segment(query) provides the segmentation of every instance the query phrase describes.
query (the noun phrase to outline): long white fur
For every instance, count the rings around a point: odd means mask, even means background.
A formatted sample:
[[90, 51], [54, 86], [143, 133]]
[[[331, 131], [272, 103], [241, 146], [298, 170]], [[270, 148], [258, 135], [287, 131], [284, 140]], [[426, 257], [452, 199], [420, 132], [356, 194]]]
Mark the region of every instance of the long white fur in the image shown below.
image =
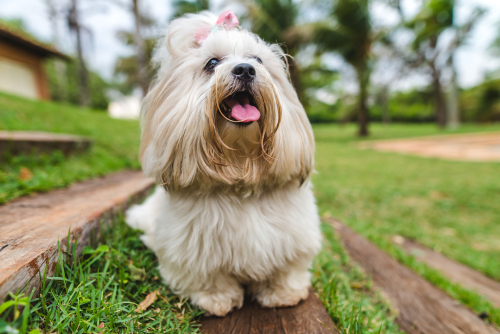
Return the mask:
[[[288, 79], [282, 51], [278, 46], [265, 43], [257, 36], [247, 31], [237, 29], [212, 32], [200, 46], [193, 37], [199, 27], [215, 25], [217, 17], [207, 12], [188, 16], [172, 21], [156, 55], [160, 68], [157, 79], [144, 101], [141, 113], [142, 138], [141, 143], [141, 161], [145, 174], [154, 177], [160, 186], [143, 204], [134, 206], [127, 213], [127, 224], [145, 232], [142, 239], [158, 256], [161, 276], [174, 292], [190, 297], [192, 302], [214, 315], [223, 316], [234, 308], [242, 306], [245, 286], [261, 305], [269, 307], [294, 305], [307, 297], [310, 284], [309, 266], [321, 243], [318, 214], [309, 179], [314, 163], [314, 141], [311, 126], [293, 88]], [[253, 64], [257, 73], [251, 89], [261, 98], [256, 103], [262, 115], [259, 121], [244, 128], [223, 119], [214, 103], [215, 89], [232, 90], [237, 86], [230, 69], [242, 62]], [[203, 69], [210, 58], [222, 59], [214, 74]], [[221, 138], [219, 143], [211, 133]], [[262, 59], [261, 66], [254, 57]], [[262, 138], [270, 138], [266, 143]]]

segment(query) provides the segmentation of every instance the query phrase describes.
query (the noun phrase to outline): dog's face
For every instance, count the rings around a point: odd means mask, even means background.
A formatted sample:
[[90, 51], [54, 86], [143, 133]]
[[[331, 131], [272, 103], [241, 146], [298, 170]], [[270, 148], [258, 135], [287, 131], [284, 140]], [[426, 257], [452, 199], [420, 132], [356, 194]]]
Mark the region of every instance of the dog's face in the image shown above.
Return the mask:
[[308, 178], [313, 167], [314, 142], [311, 128], [305, 113], [287, 76], [284, 55], [279, 47], [266, 44], [257, 36], [247, 31], [238, 29], [220, 29], [208, 33], [203, 41], [197, 40], [197, 32], [206, 27], [214, 26], [217, 18], [210, 13], [185, 16], [172, 22], [156, 56], [161, 66], [156, 82], [145, 99], [141, 113], [142, 128], [141, 161], [146, 174], [153, 176], [168, 189], [179, 189], [193, 186], [205, 190], [215, 187], [236, 187], [239, 191], [277, 185], [296, 179], [303, 181]]

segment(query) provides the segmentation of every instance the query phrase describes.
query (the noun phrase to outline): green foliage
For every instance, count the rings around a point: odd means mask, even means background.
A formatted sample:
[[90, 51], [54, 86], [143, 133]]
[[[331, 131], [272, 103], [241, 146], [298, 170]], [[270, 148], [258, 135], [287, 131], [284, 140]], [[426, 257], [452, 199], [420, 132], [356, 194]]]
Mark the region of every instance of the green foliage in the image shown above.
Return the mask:
[[430, 41], [435, 46], [437, 39], [442, 32], [452, 26], [454, 21], [453, 18], [453, 12], [455, 1], [453, 0], [426, 0], [421, 10], [412, 20], [407, 22], [406, 26], [413, 30], [415, 34], [415, 37], [413, 43], [413, 48], [417, 51], [421, 46], [422, 44]]
[[[139, 80], [139, 65], [137, 55], [119, 57], [115, 65], [114, 75], [119, 78], [124, 77], [124, 81], [117, 85], [118, 89], [125, 94], [130, 94], [138, 84]], [[145, 38], [146, 62], [148, 66], [147, 78], [150, 83], [152, 81], [157, 69], [152, 65], [152, 58], [157, 39], [156, 37]], [[120, 35], [126, 45], [134, 45], [132, 33], [122, 32]]]
[[[111, 172], [127, 168], [139, 168], [137, 157], [140, 135], [139, 125], [137, 121], [119, 120], [112, 119], [106, 114], [99, 111], [78, 108], [70, 105], [58, 104], [53, 102], [33, 101], [0, 93], [0, 130], [17, 130], [40, 131], [81, 135], [91, 138], [95, 143], [89, 152], [76, 156], [64, 157], [60, 154], [12, 157], [0, 162], [0, 204], [14, 198], [34, 192], [45, 191], [64, 186], [76, 181], [107, 174]], [[30, 180], [23, 180], [18, 177], [21, 167], [26, 167], [34, 174]]]
[[318, 52], [334, 52], [341, 56], [345, 62], [351, 65], [355, 71], [358, 84], [357, 120], [359, 125], [359, 136], [368, 136], [369, 111], [367, 103], [368, 97], [368, 89], [372, 68], [372, 64], [371, 60], [372, 56], [371, 50], [373, 43], [377, 40], [377, 36], [373, 30], [372, 27], [368, 0], [339, 0], [334, 2], [328, 19], [318, 22], [313, 25], [313, 40], [318, 48]]
[[490, 50], [493, 55], [498, 56], [500, 55], [500, 23], [498, 23], [496, 27], [497, 35], [490, 47]]
[[[45, 65], [52, 100], [60, 102], [67, 102], [75, 105], [79, 105], [79, 88], [78, 65], [76, 59], [72, 59], [63, 63], [59, 60], [48, 60]], [[96, 73], [89, 71], [89, 86], [90, 102], [89, 107], [95, 109], [106, 110], [108, 106], [109, 100], [106, 95], [106, 91], [113, 86]]]
[[294, 56], [298, 50], [296, 40], [287, 37], [296, 37], [289, 33], [297, 25], [297, 21], [299, 10], [299, 5], [295, 2], [291, 0], [245, 0], [241, 2], [245, 7], [247, 11], [246, 15], [242, 15], [242, 20], [251, 25], [251, 30], [258, 35], [264, 40], [270, 43], [285, 43], [284, 47], [288, 53]]
[[197, 13], [201, 11], [209, 9], [209, 0], [175, 0], [173, 3], [174, 13], [171, 17], [175, 18], [179, 17], [185, 14], [192, 13]]
[[[433, 102], [432, 91], [428, 88], [420, 90], [416, 89], [406, 92], [396, 92], [391, 95], [389, 101], [389, 111], [392, 122], [431, 122], [435, 121], [435, 116]], [[370, 115], [372, 120], [381, 121], [382, 119], [382, 107], [379, 105], [375, 105], [371, 107], [371, 113]]]
[[460, 105], [461, 105], [463, 117], [466, 121], [485, 122], [491, 122], [500, 121], [500, 79], [490, 79], [479, 85], [470, 89], [463, 91], [461, 95]]
[[341, 55], [344, 60], [351, 65], [358, 71], [364, 72], [368, 70], [368, 61], [370, 56], [371, 46], [374, 38], [372, 30], [371, 21], [367, 0], [340, 0], [335, 2], [332, 8], [331, 16], [332, 20], [321, 22], [316, 25], [314, 40], [322, 51], [333, 51]]
[[[114, 74], [119, 80], [118, 89], [125, 94], [130, 94], [134, 88], [140, 86], [140, 77], [141, 71], [138, 56], [136, 52], [134, 55], [119, 57], [115, 65]], [[153, 53], [158, 39], [158, 36], [150, 31], [146, 32], [156, 25], [154, 18], [142, 12], [140, 19], [141, 28], [144, 47], [146, 70], [145, 80], [149, 83], [151, 83], [157, 70], [152, 62]], [[137, 49], [136, 38], [135, 32], [127, 31], [119, 31], [117, 34], [118, 38], [127, 46]]]

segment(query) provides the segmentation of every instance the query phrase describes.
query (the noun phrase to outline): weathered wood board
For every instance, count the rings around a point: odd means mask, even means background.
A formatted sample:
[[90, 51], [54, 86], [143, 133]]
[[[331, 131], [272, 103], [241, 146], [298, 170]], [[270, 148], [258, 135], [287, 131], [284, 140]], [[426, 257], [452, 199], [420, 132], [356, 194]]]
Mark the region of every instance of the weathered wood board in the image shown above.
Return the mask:
[[340, 236], [345, 248], [352, 259], [360, 264], [371, 278], [376, 286], [380, 288], [398, 310], [399, 315], [396, 321], [402, 330], [409, 334], [487, 334], [500, 333], [492, 326], [487, 324], [470, 310], [449, 296], [403, 265], [399, 263], [367, 240], [336, 220], [330, 220]]
[[68, 231], [71, 230], [71, 239], [78, 240], [76, 252], [80, 253], [84, 246], [89, 244], [92, 235], [97, 236], [101, 222], [107, 222], [118, 212], [127, 207], [130, 203], [143, 198], [148, 194], [153, 185], [153, 181], [143, 176], [142, 172], [136, 171], [125, 171], [103, 177], [75, 184], [66, 189], [55, 190], [48, 193], [21, 198], [0, 206], [0, 303], [4, 300], [9, 291], [20, 290], [27, 286], [27, 292], [39, 287], [40, 283], [38, 272], [47, 269], [48, 277], [54, 273], [57, 256], [57, 246], [58, 240], [64, 250], [67, 243]]
[[313, 289], [311, 288], [309, 298], [294, 307], [284, 308], [263, 308], [256, 303], [246, 299], [242, 309], [235, 311], [225, 317], [206, 317], [201, 320], [201, 332], [204, 334], [311, 334], [327, 334], [338, 333], [328, 313], [321, 302], [318, 298]]
[[405, 239], [401, 246], [407, 253], [412, 255], [424, 262], [431, 267], [439, 271], [451, 281], [471, 290], [474, 290], [491, 301], [494, 306], [500, 308], [500, 283], [464, 265], [450, 259], [439, 253], [433, 251], [413, 241]]
[[8, 154], [15, 156], [23, 154], [31, 154], [48, 153], [57, 150], [62, 152], [66, 155], [83, 152], [87, 150], [91, 147], [92, 143], [90, 139], [78, 136], [63, 134], [40, 132], [16, 131], [0, 131], [0, 159]]

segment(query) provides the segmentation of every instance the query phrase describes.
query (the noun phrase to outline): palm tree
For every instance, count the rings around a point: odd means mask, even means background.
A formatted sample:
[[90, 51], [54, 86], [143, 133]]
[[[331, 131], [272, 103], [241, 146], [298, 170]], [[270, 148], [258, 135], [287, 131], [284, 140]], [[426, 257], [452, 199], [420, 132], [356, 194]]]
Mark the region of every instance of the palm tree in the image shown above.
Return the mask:
[[438, 49], [438, 41], [441, 34], [453, 25], [453, 18], [454, 0], [427, 0], [424, 4], [420, 12], [410, 21], [406, 22], [406, 27], [410, 28], [415, 34], [411, 49], [415, 52], [418, 61], [427, 65], [431, 73], [432, 81], [433, 85], [437, 122], [440, 127], [445, 127], [447, 122], [446, 111], [446, 103], [441, 82], [442, 70], [437, 61], [440, 54], [440, 49]]
[[297, 21], [300, 10], [299, 6], [296, 1], [290, 0], [243, 0], [239, 2], [246, 8], [245, 14], [241, 16], [241, 22], [250, 26], [251, 31], [257, 34], [264, 40], [270, 43], [276, 43], [281, 44], [287, 54], [291, 56], [288, 60], [288, 66], [291, 80], [301, 101], [303, 100], [303, 90], [300, 83], [299, 70], [299, 66], [294, 58], [303, 46], [309, 43], [307, 33], [307, 29], [298, 25]]
[[356, 73], [359, 91], [358, 96], [358, 132], [359, 136], [368, 136], [369, 112], [367, 103], [369, 82], [372, 68], [371, 63], [371, 48], [373, 43], [377, 37], [372, 28], [371, 20], [368, 5], [368, 0], [337, 0], [331, 8], [330, 19], [316, 23], [313, 28], [313, 41], [317, 44], [319, 52], [334, 52], [340, 55], [344, 61], [353, 67]]
[[[457, 25], [454, 19], [455, 0], [425, 0], [418, 14], [409, 21], [405, 21], [402, 15], [403, 27], [408, 29], [415, 35], [410, 47], [413, 54], [404, 60], [413, 67], [426, 67], [431, 74], [435, 105], [435, 114], [438, 125], [443, 128], [447, 125], [458, 126], [458, 89], [456, 72], [453, 62], [455, 52], [465, 41], [475, 24], [484, 13], [482, 9], [476, 8], [463, 25]], [[451, 92], [448, 107], [445, 99], [442, 78], [444, 71], [451, 71]], [[445, 31], [452, 34], [451, 42], [445, 47], [440, 41]]]

